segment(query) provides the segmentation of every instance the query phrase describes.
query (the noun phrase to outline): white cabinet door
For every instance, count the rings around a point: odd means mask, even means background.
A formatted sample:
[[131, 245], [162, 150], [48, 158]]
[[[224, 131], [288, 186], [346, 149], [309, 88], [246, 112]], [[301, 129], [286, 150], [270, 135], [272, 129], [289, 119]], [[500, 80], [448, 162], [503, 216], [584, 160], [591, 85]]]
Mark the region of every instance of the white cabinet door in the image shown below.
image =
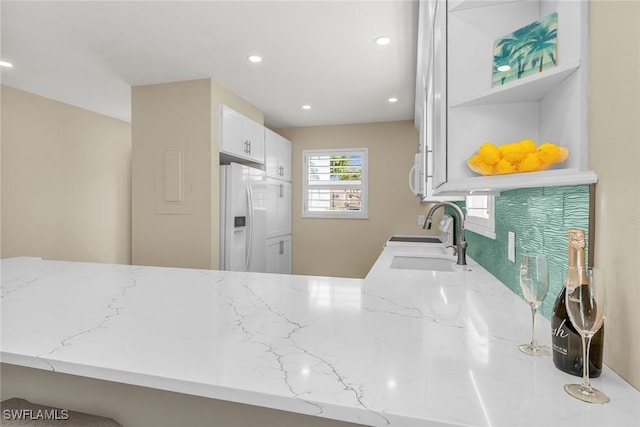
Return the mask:
[[433, 166], [429, 171], [432, 188], [437, 188], [447, 181], [447, 71], [447, 53], [446, 49], [447, 21], [445, 4], [441, 4], [435, 11], [433, 26], [432, 66], [430, 80], [427, 92], [428, 118], [429, 124], [426, 132], [430, 132], [431, 142], [427, 147], [431, 152], [431, 159], [427, 159], [427, 164]]
[[281, 179], [287, 181], [291, 181], [292, 177], [292, 170], [291, 172], [292, 164], [292, 159], [291, 161], [292, 153], [292, 143], [284, 138], [280, 147], [279, 166], [281, 175]]
[[244, 132], [244, 137], [248, 143], [248, 157], [252, 160], [258, 163], [264, 163], [264, 147], [265, 143], [264, 138], [264, 127], [261, 125], [247, 118], [246, 117], [243, 128]]
[[278, 201], [279, 201], [278, 208], [278, 229], [281, 234], [291, 234], [291, 221], [292, 199], [292, 186], [290, 182], [281, 182], [280, 185]]
[[220, 151], [229, 154], [238, 155], [243, 157], [247, 155], [247, 147], [243, 138], [243, 119], [241, 115], [235, 111], [230, 109], [225, 106], [222, 106], [221, 111], [221, 130]]
[[266, 240], [266, 273], [291, 274], [291, 235], [274, 238]]
[[287, 181], [291, 181], [291, 142], [285, 138], [267, 129], [265, 131], [265, 169], [268, 177], [281, 179]]
[[267, 177], [279, 178], [278, 171], [279, 141], [280, 136], [268, 129], [265, 129], [265, 170]]
[[419, 128], [419, 152], [416, 157], [414, 167], [410, 175], [410, 185], [413, 193], [419, 196], [424, 201], [463, 200], [461, 196], [433, 196], [434, 189], [447, 181], [447, 145], [446, 122], [447, 116], [446, 99], [446, 10], [441, 3], [438, 8], [438, 0], [424, 0], [420, 3], [419, 54], [418, 58], [420, 78], [417, 83], [416, 102], [416, 121]]
[[266, 228], [267, 238], [290, 234], [291, 232], [291, 183], [267, 177], [267, 230]]
[[222, 104], [221, 109], [221, 121], [220, 152], [227, 155], [257, 163], [264, 164], [264, 127], [258, 123], [246, 117], [240, 113]]
[[287, 235], [282, 238], [282, 253], [280, 254], [279, 265], [280, 274], [291, 274], [292, 270], [292, 244], [291, 235]]

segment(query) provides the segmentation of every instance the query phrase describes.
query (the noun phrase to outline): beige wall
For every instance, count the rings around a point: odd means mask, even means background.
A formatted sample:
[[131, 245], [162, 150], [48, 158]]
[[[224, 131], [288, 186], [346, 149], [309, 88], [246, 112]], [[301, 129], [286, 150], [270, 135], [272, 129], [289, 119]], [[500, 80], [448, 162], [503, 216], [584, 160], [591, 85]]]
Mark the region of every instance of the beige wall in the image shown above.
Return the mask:
[[595, 1], [591, 3], [590, 94], [590, 149], [589, 156], [591, 163], [599, 178], [597, 188], [595, 264], [603, 267], [607, 273], [608, 307], [605, 360], [608, 365], [640, 390], [640, 255], [640, 170], [637, 163], [640, 158], [640, 31], [640, 1]]
[[[293, 200], [292, 215], [293, 252], [292, 261], [294, 274], [299, 274], [354, 277], [364, 277], [380, 254], [384, 243], [391, 234], [427, 234], [417, 223], [417, 215], [427, 213], [427, 207], [419, 202], [411, 193], [408, 186], [408, 176], [418, 145], [418, 133], [411, 121], [280, 129], [279, 133], [292, 141]], [[302, 218], [302, 152], [307, 149], [358, 148], [368, 147], [369, 167], [368, 193], [369, 199], [369, 219], [324, 219]]]
[[[179, 267], [210, 268], [212, 256], [210, 241], [211, 237], [211, 179], [211, 120], [210, 79], [132, 87], [132, 94], [132, 263], [138, 265], [155, 265]], [[182, 214], [162, 214], [157, 212], [158, 200], [163, 193], [156, 176], [161, 164], [163, 150], [182, 150], [184, 157], [184, 201]]]
[[[254, 106], [210, 79], [196, 80], [132, 87], [133, 193], [132, 227], [133, 264], [214, 269], [219, 267], [219, 103], [224, 103], [259, 122], [263, 123], [263, 114]], [[184, 203], [170, 213], [158, 210], [158, 199], [162, 194], [158, 176], [162, 152], [168, 150], [181, 150], [185, 156], [184, 171]]]
[[130, 225], [131, 191], [130, 157], [131, 143], [130, 124], [45, 98], [3, 86], [2, 93], [2, 257], [39, 256], [47, 259], [120, 263], [128, 264], [130, 260]]

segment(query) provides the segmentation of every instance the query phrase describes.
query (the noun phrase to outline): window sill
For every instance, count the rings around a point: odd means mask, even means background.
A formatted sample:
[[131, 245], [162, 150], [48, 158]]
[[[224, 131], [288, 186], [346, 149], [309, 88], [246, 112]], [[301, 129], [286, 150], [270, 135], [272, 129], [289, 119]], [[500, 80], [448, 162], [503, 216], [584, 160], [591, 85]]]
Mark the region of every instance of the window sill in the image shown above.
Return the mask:
[[467, 222], [465, 224], [465, 229], [466, 231], [470, 231], [483, 236], [491, 239], [496, 240], [496, 234], [494, 230], [491, 230], [476, 224]]
[[341, 214], [331, 214], [329, 215], [302, 215], [301, 218], [304, 219], [352, 219], [357, 220], [364, 219], [368, 219], [368, 216], [357, 216]]

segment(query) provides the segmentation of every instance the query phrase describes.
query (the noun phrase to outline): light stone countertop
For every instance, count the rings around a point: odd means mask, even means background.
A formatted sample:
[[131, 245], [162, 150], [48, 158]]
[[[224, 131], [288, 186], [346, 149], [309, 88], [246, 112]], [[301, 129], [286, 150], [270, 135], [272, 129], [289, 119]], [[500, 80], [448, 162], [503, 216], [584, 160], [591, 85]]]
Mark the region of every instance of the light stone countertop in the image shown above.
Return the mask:
[[[609, 405], [589, 405], [567, 396], [561, 386], [581, 380], [556, 370], [550, 358], [534, 358], [518, 352], [517, 345], [530, 339], [530, 307], [472, 260], [469, 271], [441, 272], [390, 269], [392, 256], [443, 251], [430, 245], [388, 245], [365, 280], [354, 279], [47, 261], [34, 258], [4, 259], [1, 264], [1, 362], [172, 391], [376, 426], [640, 426], [640, 393], [607, 368], [593, 384], [611, 396]], [[550, 344], [550, 323], [539, 315], [537, 327], [540, 342]]]

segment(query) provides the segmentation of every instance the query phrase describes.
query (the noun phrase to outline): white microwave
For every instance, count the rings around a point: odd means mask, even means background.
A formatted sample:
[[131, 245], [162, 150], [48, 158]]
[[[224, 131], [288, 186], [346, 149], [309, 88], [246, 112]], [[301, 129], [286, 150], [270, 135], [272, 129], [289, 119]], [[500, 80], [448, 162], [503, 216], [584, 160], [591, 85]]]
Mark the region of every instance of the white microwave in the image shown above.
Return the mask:
[[432, 166], [431, 162], [427, 165], [426, 160], [422, 153], [420, 152], [415, 154], [414, 160], [414, 164], [411, 168], [409, 174], [409, 186], [412, 193], [422, 201], [427, 202], [450, 201], [459, 201], [464, 200], [464, 196], [438, 196], [434, 195], [431, 186], [431, 182], [432, 178], [428, 172], [427, 167], [431, 168]]
[[411, 168], [409, 174], [409, 186], [412, 193], [417, 197], [422, 198], [425, 194], [424, 190], [425, 184], [424, 158], [420, 152], [415, 154], [414, 164]]

